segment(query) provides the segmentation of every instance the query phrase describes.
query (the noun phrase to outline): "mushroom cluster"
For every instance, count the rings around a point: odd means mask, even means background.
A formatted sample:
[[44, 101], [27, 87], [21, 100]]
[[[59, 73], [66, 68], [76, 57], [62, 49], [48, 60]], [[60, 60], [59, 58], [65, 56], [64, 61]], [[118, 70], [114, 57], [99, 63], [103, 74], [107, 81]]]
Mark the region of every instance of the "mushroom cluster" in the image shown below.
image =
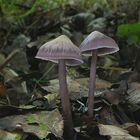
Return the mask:
[[87, 36], [80, 46], [80, 50], [76, 45], [74, 45], [68, 37], [64, 35], [62, 35], [53, 40], [46, 43], [42, 46], [40, 47], [38, 52], [36, 56], [39, 59], [51, 61], [55, 63], [58, 63], [59, 83], [59, 88], [60, 96], [62, 104], [62, 108], [64, 121], [64, 133], [68, 134], [70, 136], [69, 137], [73, 138], [74, 136], [73, 126], [71, 109], [68, 91], [66, 79], [66, 65], [68, 65], [73, 66], [82, 64], [83, 62], [81, 55], [81, 53], [92, 56], [91, 66], [90, 73], [89, 87], [88, 104], [88, 113], [89, 117], [93, 117], [94, 99], [95, 82], [96, 76], [96, 68], [97, 56], [109, 54], [116, 52], [119, 50], [118, 46], [113, 39], [97, 31], [95, 31], [91, 33], [91, 34]]

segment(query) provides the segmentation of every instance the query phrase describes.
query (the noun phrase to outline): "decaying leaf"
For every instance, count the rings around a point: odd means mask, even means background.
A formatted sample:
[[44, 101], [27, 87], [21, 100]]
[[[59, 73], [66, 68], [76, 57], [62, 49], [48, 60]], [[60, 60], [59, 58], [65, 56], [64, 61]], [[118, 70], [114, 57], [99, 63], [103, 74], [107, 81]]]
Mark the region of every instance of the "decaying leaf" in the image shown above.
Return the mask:
[[99, 119], [100, 123], [106, 124], [117, 125], [119, 124], [116, 119], [113, 112], [112, 113], [109, 107], [104, 107], [100, 112], [100, 121]]
[[11, 116], [3, 118], [0, 119], [0, 128], [4, 130], [7, 130], [11, 132], [16, 130], [19, 129], [23, 130], [23, 132], [27, 133], [31, 133], [39, 137], [40, 138], [45, 138], [49, 133], [53, 133], [54, 135], [58, 137], [62, 137], [63, 133], [63, 121], [62, 117], [57, 109], [56, 109], [52, 111], [44, 111], [38, 112], [34, 114], [20, 115]]
[[128, 95], [127, 99], [129, 103], [134, 104], [140, 104], [140, 84], [136, 82], [134, 82], [130, 84], [129, 87], [128, 91]]
[[15, 77], [17, 78], [14, 78], [10, 80], [6, 81], [6, 85], [8, 86], [6, 93], [8, 96], [10, 100], [10, 104], [12, 105], [27, 104], [30, 98], [28, 94], [26, 93], [28, 93], [27, 90], [26, 82], [21, 80], [19, 77]]
[[[106, 66], [99, 66], [97, 72], [99, 77], [104, 77], [102, 78], [106, 79], [110, 81], [111, 81], [115, 82], [113, 81], [117, 82], [115, 81], [120, 78], [120, 75], [126, 73], [126, 72], [130, 72], [130, 69], [122, 68], [120, 67], [108, 66], [104, 65]], [[109, 65], [108, 63], [107, 65]]]
[[127, 123], [122, 126], [122, 127], [127, 130], [130, 134], [136, 137], [140, 137], [140, 125], [133, 123]]
[[94, 30], [98, 30], [103, 31], [106, 27], [106, 19], [102, 17], [98, 17], [100, 18], [97, 18], [93, 20], [88, 24], [87, 29], [87, 30], [89, 33], [93, 31]]
[[[67, 77], [67, 80], [69, 92], [71, 98], [73, 99], [74, 98], [78, 98], [79, 95], [80, 97], [80, 92], [79, 94], [80, 90], [80, 84], [77, 82], [73, 80], [69, 77]], [[59, 94], [59, 80], [57, 79], [53, 79], [55, 80], [50, 80], [50, 85], [49, 86], [41, 87], [44, 89], [48, 91], [48, 92], [55, 93]]]
[[1, 70], [0, 74], [2, 74], [4, 78], [5, 81], [11, 80], [12, 79], [19, 76], [18, 75], [14, 70], [13, 70], [9, 68], [5, 67], [5, 68]]
[[62, 33], [63, 34], [68, 36], [69, 37], [73, 36], [72, 35], [70, 31], [66, 28], [65, 27], [61, 27]]
[[21, 50], [21, 52], [20, 52], [11, 60], [10, 65], [12, 68], [17, 70], [18, 71], [22, 71], [27, 72], [28, 71], [30, 66], [29, 66], [27, 58], [26, 53], [25, 51]]
[[5, 56], [2, 54], [0, 54], [0, 58], [1, 62], [0, 60], [0, 67], [2, 65], [5, 60]]
[[14, 49], [5, 59], [3, 62], [2, 64], [1, 62], [0, 69], [3, 69], [15, 56], [22, 50], [18, 49]]
[[18, 134], [12, 133], [2, 130], [0, 130], [0, 140], [20, 140], [21, 136]]
[[118, 105], [121, 101], [121, 95], [118, 93], [114, 92], [110, 90], [104, 90], [103, 93], [102, 97], [110, 103], [114, 105]]
[[[111, 85], [111, 83], [107, 81], [100, 79], [97, 77], [96, 80], [96, 90], [99, 90], [109, 88]], [[76, 80], [80, 85], [80, 86], [88, 88], [89, 78], [78, 78], [80, 79], [76, 79]]]
[[112, 125], [107, 125], [99, 124], [98, 126], [100, 135], [109, 136], [111, 137], [111, 140], [125, 140], [123, 139], [128, 140], [139, 140], [139, 138], [134, 137], [129, 134], [128, 131], [116, 126]]
[[49, 94], [43, 97], [46, 99], [47, 99], [48, 102], [50, 107], [55, 107], [58, 102], [57, 100], [59, 95], [58, 93], [52, 93], [54, 94]]
[[48, 40], [54, 36], [57, 36], [59, 34], [55, 33], [56, 34], [52, 33], [48, 33], [47, 35], [43, 35], [38, 37], [36, 41], [32, 42], [29, 42], [27, 45], [27, 47], [31, 48], [35, 46], [39, 47]]
[[[67, 77], [68, 88], [69, 90], [70, 98], [72, 99], [76, 99], [84, 97], [87, 97], [88, 95], [88, 86], [89, 78], [82, 78], [76, 79], [74, 80], [69, 77]], [[53, 93], [57, 93], [58, 95], [59, 91], [59, 80], [57, 79], [52, 79], [54, 80], [50, 80], [50, 85], [48, 86], [43, 86], [42, 88], [48, 91], [49, 92]], [[111, 85], [112, 84], [108, 82], [97, 78], [96, 81], [96, 90], [102, 90], [110, 87]]]

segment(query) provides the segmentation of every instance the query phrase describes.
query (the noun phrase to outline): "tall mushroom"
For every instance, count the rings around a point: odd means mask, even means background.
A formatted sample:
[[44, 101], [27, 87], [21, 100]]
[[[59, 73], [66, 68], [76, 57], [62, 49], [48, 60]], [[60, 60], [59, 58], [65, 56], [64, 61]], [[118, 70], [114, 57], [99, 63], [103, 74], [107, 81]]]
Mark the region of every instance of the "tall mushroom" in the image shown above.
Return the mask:
[[66, 70], [65, 65], [69, 65], [71, 66], [78, 65], [83, 63], [81, 55], [80, 49], [74, 45], [68, 37], [64, 35], [61, 35], [55, 39], [46, 43], [42, 46], [40, 48], [36, 56], [36, 58], [42, 59], [44, 60], [48, 60], [53, 62], [58, 63], [59, 81], [60, 91], [60, 96], [62, 104], [63, 113], [64, 123], [64, 132], [65, 132], [72, 137], [73, 133], [73, 127], [71, 111], [69, 98], [67, 86], [66, 79]]
[[90, 33], [81, 44], [80, 47], [82, 53], [86, 55], [92, 56], [91, 63], [90, 73], [89, 86], [88, 104], [88, 115], [91, 117], [93, 117], [94, 99], [95, 84], [96, 76], [96, 68], [97, 56], [100, 56], [117, 52], [119, 50], [118, 46], [115, 41], [111, 38], [97, 31], [93, 31], [95, 32]]

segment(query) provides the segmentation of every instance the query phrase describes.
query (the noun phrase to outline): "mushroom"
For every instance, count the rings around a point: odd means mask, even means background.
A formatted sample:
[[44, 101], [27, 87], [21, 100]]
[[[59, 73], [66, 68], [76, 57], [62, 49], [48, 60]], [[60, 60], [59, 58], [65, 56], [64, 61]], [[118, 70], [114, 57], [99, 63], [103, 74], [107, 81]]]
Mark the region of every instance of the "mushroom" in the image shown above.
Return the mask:
[[37, 58], [44, 60], [48, 60], [58, 64], [59, 86], [60, 98], [61, 98], [63, 114], [64, 122], [64, 133], [66, 130], [69, 135], [74, 135], [72, 134], [73, 128], [72, 118], [70, 104], [68, 92], [66, 80], [66, 69], [65, 65], [75, 66], [83, 63], [80, 50], [77, 46], [75, 46], [67, 36], [63, 35], [61, 35], [55, 39], [46, 43], [42, 46], [40, 47], [36, 57]]
[[92, 56], [91, 63], [90, 73], [89, 86], [88, 104], [88, 115], [91, 117], [93, 117], [94, 101], [95, 82], [96, 78], [96, 68], [97, 56], [103, 56], [101, 55], [111, 54], [116, 52], [119, 51], [118, 45], [116, 43], [113, 39], [97, 31], [93, 31], [95, 32], [90, 33], [81, 44], [80, 47], [82, 53], [87, 55]]

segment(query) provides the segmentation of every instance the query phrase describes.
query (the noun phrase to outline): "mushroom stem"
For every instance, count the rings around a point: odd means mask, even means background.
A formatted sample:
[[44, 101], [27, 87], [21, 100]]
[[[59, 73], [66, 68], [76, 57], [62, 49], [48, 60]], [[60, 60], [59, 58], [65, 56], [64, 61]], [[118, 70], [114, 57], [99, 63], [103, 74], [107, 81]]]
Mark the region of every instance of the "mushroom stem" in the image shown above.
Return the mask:
[[98, 50], [94, 50], [93, 52], [92, 50], [92, 57], [91, 62], [90, 75], [89, 84], [89, 88], [88, 103], [88, 113], [89, 117], [93, 117], [94, 102], [94, 94], [95, 88], [96, 74], [96, 69], [97, 55]]
[[65, 60], [59, 60], [59, 78], [60, 94], [62, 105], [63, 112], [64, 122], [64, 133], [67, 135], [71, 135], [68, 137], [73, 137], [74, 135], [73, 127], [72, 118], [70, 104], [68, 92], [66, 77], [66, 73]]

